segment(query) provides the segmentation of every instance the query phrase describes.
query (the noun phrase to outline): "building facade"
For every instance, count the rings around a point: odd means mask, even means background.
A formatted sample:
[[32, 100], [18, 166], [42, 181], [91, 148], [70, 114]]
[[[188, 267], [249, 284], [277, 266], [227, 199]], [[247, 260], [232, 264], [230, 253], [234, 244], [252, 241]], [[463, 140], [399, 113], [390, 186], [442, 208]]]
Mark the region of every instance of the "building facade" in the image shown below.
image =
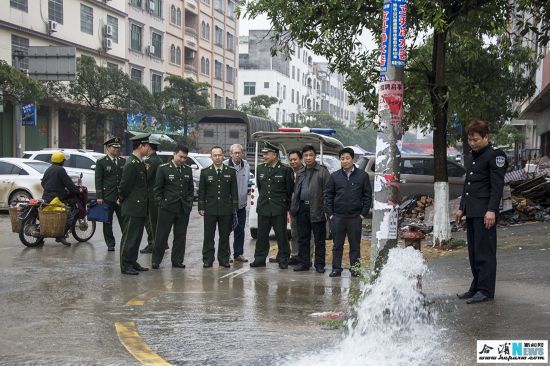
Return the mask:
[[[0, 1], [0, 58], [13, 66], [23, 70], [28, 69], [28, 60], [25, 56], [29, 46], [62, 46], [75, 47], [77, 57], [84, 55], [92, 56], [100, 66], [121, 68], [133, 79], [142, 83], [153, 93], [163, 89], [166, 75], [176, 75], [211, 84], [209, 92], [212, 105], [230, 109], [236, 105], [237, 87], [236, 80], [238, 19], [235, 14], [235, 0], [18, 0]], [[103, 149], [98, 142], [111, 135], [124, 133], [125, 121], [106, 121], [101, 125], [86, 123], [69, 105], [39, 105], [37, 127], [24, 127], [17, 121], [16, 107], [8, 101], [4, 101], [4, 110], [0, 115], [0, 156], [13, 156], [25, 150], [33, 150], [46, 147], [83, 148]]]
[[238, 99], [240, 104], [249, 103], [251, 98], [257, 95], [265, 95], [276, 97], [280, 101], [269, 109], [269, 116], [280, 124], [300, 121], [303, 117], [304, 113], [325, 112], [347, 125], [354, 123], [359, 109], [356, 105], [348, 105], [348, 94], [343, 85], [345, 77], [336, 73], [330, 73], [327, 62], [314, 62], [315, 55], [309, 49], [293, 45], [294, 54], [287, 60], [283, 54], [271, 56], [272, 41], [267, 30], [250, 30], [248, 37], [239, 37], [239, 78]]

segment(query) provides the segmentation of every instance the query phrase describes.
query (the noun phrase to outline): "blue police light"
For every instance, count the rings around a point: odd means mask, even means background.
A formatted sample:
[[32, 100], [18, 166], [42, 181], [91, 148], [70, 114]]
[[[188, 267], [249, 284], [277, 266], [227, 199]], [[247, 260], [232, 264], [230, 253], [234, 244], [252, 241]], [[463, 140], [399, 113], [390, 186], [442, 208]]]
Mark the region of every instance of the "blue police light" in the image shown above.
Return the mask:
[[324, 135], [331, 136], [336, 134], [336, 132], [334, 129], [324, 128], [312, 128], [311, 127], [310, 132]]

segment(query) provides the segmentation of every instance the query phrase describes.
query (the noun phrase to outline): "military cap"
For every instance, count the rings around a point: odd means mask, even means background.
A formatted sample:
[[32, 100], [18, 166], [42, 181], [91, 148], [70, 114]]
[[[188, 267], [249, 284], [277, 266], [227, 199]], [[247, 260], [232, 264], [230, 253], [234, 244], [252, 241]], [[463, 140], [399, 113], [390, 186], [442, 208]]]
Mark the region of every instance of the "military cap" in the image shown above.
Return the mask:
[[266, 142], [264, 148], [262, 149], [262, 153], [270, 152], [270, 151], [275, 153], [278, 154], [279, 154], [279, 149], [274, 145]]
[[161, 143], [160, 139], [156, 136], [158, 135], [151, 135], [149, 138], [149, 144], [160, 145]]
[[114, 137], [104, 142], [104, 145], [108, 147], [113, 147], [118, 148], [120, 147], [121, 139], [118, 137]]
[[151, 134], [152, 133], [135, 133], [135, 135], [131, 138], [129, 139], [132, 141], [138, 141], [141, 143], [149, 143], [149, 138]]

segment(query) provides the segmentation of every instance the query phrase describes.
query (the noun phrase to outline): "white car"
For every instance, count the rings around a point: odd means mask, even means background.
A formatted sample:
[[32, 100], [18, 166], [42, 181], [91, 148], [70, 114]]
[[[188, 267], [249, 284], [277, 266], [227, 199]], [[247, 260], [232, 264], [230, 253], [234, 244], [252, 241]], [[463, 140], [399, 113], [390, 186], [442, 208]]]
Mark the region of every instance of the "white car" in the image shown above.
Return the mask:
[[[51, 164], [45, 162], [19, 158], [0, 158], [0, 208], [4, 209], [9, 207], [10, 202], [15, 201], [26, 201], [32, 198], [41, 198], [43, 193], [43, 189], [41, 185], [41, 180], [44, 172]], [[66, 168], [69, 175], [75, 184], [79, 181], [79, 172], [75, 171], [70, 168]]]
[[[281, 161], [286, 164], [286, 156], [289, 151], [294, 150], [301, 150], [304, 145], [313, 145], [318, 153], [317, 161], [326, 166], [331, 173], [339, 169], [340, 165], [337, 155], [344, 146], [340, 141], [332, 137], [308, 132], [257, 132], [252, 135], [252, 139], [258, 142], [268, 142], [280, 148], [282, 156]], [[250, 234], [253, 239], [257, 239], [258, 217], [256, 210], [256, 202], [258, 197], [258, 193], [255, 183], [251, 186], [250, 199], [249, 222]], [[291, 227], [290, 222], [290, 215], [287, 218], [287, 230], [290, 238]], [[258, 158], [258, 165], [264, 161], [260, 158]]]
[[41, 161], [49, 163], [53, 152], [57, 151], [61, 151], [69, 156], [64, 165], [65, 168], [71, 168], [72, 171], [78, 172], [83, 174], [82, 183], [88, 190], [88, 195], [91, 200], [96, 197], [95, 181], [95, 168], [97, 160], [106, 154], [93, 151], [80, 149], [62, 149], [45, 149], [37, 151], [25, 151], [23, 157], [24, 158]]
[[[198, 194], [198, 190], [200, 177], [200, 171], [205, 168], [213, 164], [213, 162], [209, 154], [189, 153], [186, 164], [190, 166], [192, 170], [194, 185], [195, 192], [195, 196], [199, 195]], [[170, 162], [173, 156], [173, 152], [167, 151], [156, 152], [161, 159], [164, 163]]]

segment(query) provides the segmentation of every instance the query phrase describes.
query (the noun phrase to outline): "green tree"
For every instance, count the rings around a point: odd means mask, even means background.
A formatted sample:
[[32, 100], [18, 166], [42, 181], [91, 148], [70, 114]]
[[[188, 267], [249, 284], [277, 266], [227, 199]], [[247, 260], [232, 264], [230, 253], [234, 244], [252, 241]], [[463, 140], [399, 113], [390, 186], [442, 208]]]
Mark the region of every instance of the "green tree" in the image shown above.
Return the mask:
[[248, 114], [265, 118], [269, 118], [269, 108], [273, 105], [279, 102], [278, 98], [265, 95], [261, 94], [250, 98], [250, 103], [241, 105], [238, 109], [243, 112]]
[[209, 88], [208, 83], [199, 83], [190, 78], [184, 78], [174, 75], [170, 75], [164, 79], [169, 83], [162, 92], [155, 96], [157, 107], [157, 116], [165, 116], [170, 122], [172, 129], [177, 131], [183, 128], [183, 136], [187, 138], [189, 125], [194, 122], [195, 114], [198, 110], [206, 109], [210, 106], [207, 95], [199, 91]]
[[35, 81], [19, 70], [11, 66], [3, 60], [0, 60], [0, 88], [3, 92], [3, 97], [14, 102], [31, 101], [35, 101], [40, 99], [44, 96], [44, 91], [42, 85]]
[[[465, 108], [471, 111], [460, 116], [463, 121], [467, 121], [468, 116], [493, 109], [490, 105], [493, 101], [508, 101], [521, 96], [511, 85], [499, 90], [483, 88], [499, 75], [486, 74], [477, 80], [465, 77], [468, 82], [462, 85], [449, 83], [453, 79], [462, 82], [455, 74], [457, 70], [449, 66], [466, 64], [475, 65], [485, 52], [495, 54], [500, 46], [503, 52], [494, 62], [497, 69], [504, 70], [514, 64], [503, 53], [513, 51], [515, 61], [520, 53], [530, 56], [515, 64], [517, 76], [528, 70], [536, 55], [529, 55], [527, 51], [521, 49], [520, 37], [530, 34], [536, 39], [535, 46], [547, 45], [550, 26], [550, 3], [546, 0], [460, 0], [452, 1], [410, 0], [408, 6], [408, 33], [414, 37], [409, 56], [409, 65], [405, 71], [409, 89], [413, 81], [415, 89], [405, 93], [406, 120], [412, 120], [408, 114], [416, 112], [421, 121], [428, 121], [433, 130], [435, 182], [447, 182], [446, 150], [447, 146], [447, 119], [453, 108], [459, 109], [461, 103], [459, 90], [468, 90], [472, 95], [486, 93], [481, 97], [488, 101], [484, 109], [475, 110], [479, 98]], [[378, 51], [365, 50], [358, 38], [366, 29], [376, 36], [380, 33], [382, 0], [350, 0], [344, 1], [322, 0], [313, 2], [278, 0], [255, 0], [244, 4], [245, 15], [253, 18], [262, 13], [266, 14], [272, 25], [272, 39], [276, 47], [271, 52], [281, 51], [288, 54], [292, 52], [292, 41], [309, 48], [316, 54], [326, 57], [334, 69], [348, 76], [346, 87], [352, 94], [352, 101], [361, 101], [372, 114], [377, 110]], [[528, 85], [526, 94], [532, 92], [528, 74], [517, 87]], [[502, 112], [490, 115], [491, 119], [500, 121], [507, 116]], [[498, 43], [495, 50], [486, 46], [496, 39]], [[449, 238], [438, 238], [434, 237], [434, 241], [443, 243]], [[469, 69], [461, 69], [461, 75], [465, 76]]]

